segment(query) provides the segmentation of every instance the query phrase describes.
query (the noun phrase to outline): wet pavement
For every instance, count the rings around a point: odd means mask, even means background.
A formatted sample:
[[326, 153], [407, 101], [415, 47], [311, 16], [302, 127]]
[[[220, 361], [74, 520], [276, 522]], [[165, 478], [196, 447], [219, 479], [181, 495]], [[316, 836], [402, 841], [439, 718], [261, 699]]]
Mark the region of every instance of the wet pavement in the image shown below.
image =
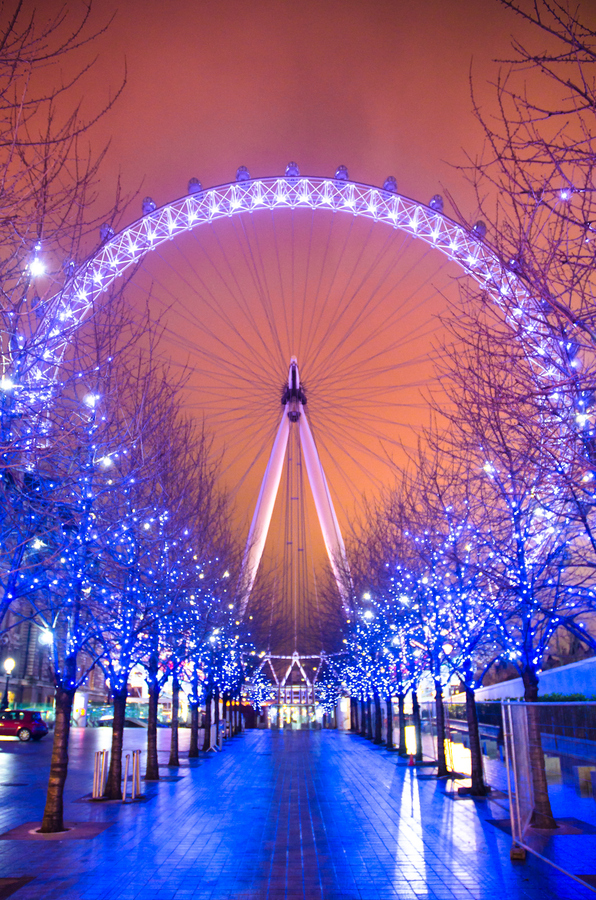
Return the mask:
[[[356, 736], [332, 731], [290, 732], [249, 731], [227, 743], [222, 752], [190, 766], [183, 751], [180, 769], [166, 769], [168, 731], [160, 731], [160, 760], [167, 781], [148, 787], [146, 800], [134, 803], [93, 803], [84, 797], [91, 791], [93, 751], [110, 745], [108, 729], [74, 730], [65, 811], [67, 821], [108, 826], [103, 829], [81, 829], [84, 838], [58, 841], [0, 840], [0, 898], [4, 878], [28, 877], [33, 879], [14, 893], [15, 900], [181, 900], [185, 898], [251, 900], [287, 898], [338, 900], [412, 900], [417, 897], [432, 900], [571, 900], [595, 897], [591, 891], [535, 858], [512, 864], [509, 859], [510, 837], [489, 821], [507, 818], [507, 800], [480, 801], [457, 797], [452, 785], [429, 776], [433, 770], [408, 768], [398, 757]], [[0, 833], [41, 818], [51, 745], [48, 738], [40, 744], [0, 743]], [[578, 856], [577, 834], [557, 835], [562, 855]], [[144, 748], [145, 732], [127, 728], [124, 749]], [[188, 732], [181, 730], [181, 749], [188, 747]]]

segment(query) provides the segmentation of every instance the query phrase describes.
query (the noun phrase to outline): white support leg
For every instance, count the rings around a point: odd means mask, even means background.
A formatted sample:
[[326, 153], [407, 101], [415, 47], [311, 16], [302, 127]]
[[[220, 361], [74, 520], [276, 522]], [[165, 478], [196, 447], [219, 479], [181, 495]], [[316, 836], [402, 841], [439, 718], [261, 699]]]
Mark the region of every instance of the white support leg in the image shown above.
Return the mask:
[[350, 602], [349, 589], [349, 572], [348, 563], [345, 547], [322, 466], [311, 430], [303, 408], [302, 407], [299, 422], [301, 445], [305, 463], [318, 517], [331, 566], [343, 604], [345, 613], [349, 611]]
[[282, 473], [289, 433], [290, 423], [285, 408], [281, 420], [261, 487], [249, 533], [243, 560], [240, 578], [240, 602], [239, 615], [243, 617], [259, 566], [270, 523]]
[[324, 473], [309, 424], [304, 411], [305, 396], [301, 385], [296, 357], [292, 357], [289, 368], [288, 385], [283, 398], [284, 410], [261, 487], [247, 542], [239, 582], [240, 592], [239, 615], [244, 616], [264, 548], [282, 473], [291, 424], [298, 424], [301, 445], [307, 472], [326, 549], [342, 601], [345, 613], [350, 613], [350, 580], [348, 562], [343, 540]]

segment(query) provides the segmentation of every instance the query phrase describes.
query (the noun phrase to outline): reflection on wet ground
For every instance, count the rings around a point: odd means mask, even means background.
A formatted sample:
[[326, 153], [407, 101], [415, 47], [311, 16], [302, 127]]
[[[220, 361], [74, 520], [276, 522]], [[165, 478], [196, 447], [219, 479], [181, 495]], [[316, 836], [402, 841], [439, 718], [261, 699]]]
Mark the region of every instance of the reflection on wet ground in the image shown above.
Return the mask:
[[[56, 842], [0, 841], [0, 877], [34, 877], [16, 892], [14, 900], [125, 900], [136, 898], [155, 900], [279, 898], [377, 900], [426, 898], [440, 900], [542, 900], [593, 897], [592, 892], [534, 858], [517, 865], [509, 861], [510, 838], [489, 821], [508, 817], [506, 799], [480, 801], [456, 796], [452, 785], [429, 777], [433, 770], [408, 767], [396, 754], [375, 747], [360, 737], [331, 731], [247, 732], [227, 743], [221, 754], [163, 773], [175, 777], [147, 790], [148, 800], [133, 804], [94, 804], [82, 799], [91, 789], [94, 750], [109, 745], [108, 730], [74, 730], [65, 818], [78, 822], [107, 823], [111, 826], [90, 839]], [[41, 817], [51, 744], [48, 740], [36, 745], [2, 744], [0, 750], [1, 832]], [[577, 853], [577, 834], [557, 836], [561, 852]], [[142, 746], [144, 735], [133, 729], [126, 731], [126, 750]], [[159, 734], [165, 765], [168, 731]], [[184, 749], [188, 734], [182, 730]]]

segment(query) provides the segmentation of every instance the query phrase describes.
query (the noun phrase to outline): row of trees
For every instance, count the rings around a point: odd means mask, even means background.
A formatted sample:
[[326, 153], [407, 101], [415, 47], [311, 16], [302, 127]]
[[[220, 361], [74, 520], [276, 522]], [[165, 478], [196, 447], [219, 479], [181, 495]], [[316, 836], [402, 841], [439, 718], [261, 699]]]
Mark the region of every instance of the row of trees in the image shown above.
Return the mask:
[[127, 314], [124, 297], [112, 297], [106, 307], [91, 317], [73, 337], [48, 404], [20, 415], [19, 382], [12, 376], [2, 391], [3, 455], [1, 598], [5, 630], [28, 620], [41, 627], [56, 691], [56, 723], [48, 799], [42, 831], [62, 829], [62, 793], [66, 776], [69, 729], [74, 695], [96, 665], [102, 669], [114, 706], [112, 750], [106, 795], [120, 797], [122, 740], [128, 685], [132, 671], [141, 665], [146, 668], [150, 699], [148, 778], [158, 778], [156, 738], [158, 696], [165, 681], [172, 678], [174, 689], [173, 722], [178, 722], [176, 701], [180, 681], [192, 685], [190, 704], [193, 711], [195, 753], [198, 704], [222, 691], [237, 695], [243, 676], [240, 635], [230, 588], [237, 556], [230, 534], [227, 499], [217, 488], [217, 468], [207, 436], [183, 416], [179, 384], [173, 384], [155, 358], [151, 331], [144, 322], [142, 328]]
[[[150, 692], [147, 778], [159, 779], [156, 733], [159, 692], [169, 678], [173, 686], [172, 762], [176, 762], [179, 685], [186, 684], [193, 718], [191, 755], [198, 755], [198, 705], [217, 716], [219, 696], [237, 700], [244, 676], [242, 639], [230, 587], [237, 569], [237, 551], [231, 536], [228, 501], [217, 485], [218, 468], [208, 435], [185, 416], [182, 407], [183, 377], [173, 381], [156, 353], [160, 325], [126, 305], [126, 284], [113, 291], [79, 328], [64, 311], [56, 323], [57, 296], [96, 244], [101, 222], [119, 215], [119, 199], [97, 219], [95, 196], [102, 153], [89, 153], [95, 120], [109, 110], [122, 84], [100, 110], [85, 118], [76, 94], [84, 92], [89, 69], [69, 62], [98, 36], [89, 3], [79, 18], [65, 8], [57, 13], [32, 12], [19, 2], [1, 12], [0, 198], [3, 235], [0, 263], [2, 370], [0, 374], [0, 632], [10, 639], [10, 631], [27, 621], [40, 627], [56, 692], [56, 722], [47, 801], [41, 831], [63, 831], [62, 797], [67, 771], [70, 722], [74, 696], [96, 666], [102, 669], [114, 706], [111, 756], [106, 796], [120, 798], [123, 726], [130, 673], [139, 665], [145, 669]], [[68, 82], [63, 79], [63, 69], [80, 73]], [[101, 240], [113, 232], [103, 227]]]
[[[92, 248], [100, 221], [118, 216], [118, 203], [97, 221], [93, 199], [101, 153], [91, 157], [85, 146], [95, 117], [84, 119], [78, 102], [68, 107], [87, 71], [69, 84], [61, 80], [62, 61], [95, 37], [88, 12], [76, 24], [67, 12], [41, 23], [17, 2], [12, 12], [3, 11], [0, 68], [4, 76], [0, 111], [2, 348], [0, 398], [0, 628], [28, 619], [44, 627], [56, 688], [57, 714], [49, 792], [42, 830], [61, 830], [70, 715], [74, 693], [94, 666], [102, 667], [114, 701], [114, 727], [108, 797], [120, 794], [122, 736], [128, 679], [134, 667], [145, 666], [150, 694], [148, 777], [158, 777], [155, 733], [159, 690], [172, 678], [175, 710], [180, 683], [187, 682], [193, 717], [193, 752], [197, 751], [198, 704], [204, 700], [209, 715], [217, 692], [238, 696], [246, 647], [228, 587], [238, 562], [208, 436], [181, 414], [182, 382], [172, 383], [156, 355], [157, 326], [126, 311], [124, 285], [76, 331], [65, 318], [55, 331], [52, 300]], [[415, 692], [424, 671], [434, 678], [440, 729], [444, 680], [456, 672], [465, 688], [472, 739], [473, 791], [485, 791], [472, 690], [495, 660], [504, 658], [523, 675], [527, 700], [535, 699], [543, 656], [561, 630], [590, 646], [589, 618], [594, 608], [595, 359], [594, 278], [596, 223], [593, 194], [596, 35], [555, 0], [503, 0], [503, 4], [534, 25], [547, 51], [515, 47], [517, 58], [497, 84], [498, 120], [476, 112], [486, 132], [486, 152], [467, 167], [499, 255], [532, 299], [523, 305], [514, 291], [497, 305], [486, 294], [469, 289], [452, 320], [453, 343], [442, 348], [448, 404], [435, 405], [435, 423], [398, 484], [369, 513], [353, 554], [352, 575], [356, 600], [346, 636], [348, 654], [328, 664], [320, 682], [326, 704], [332, 704], [342, 689], [378, 708], [381, 698]], [[552, 824], [541, 753], [535, 759], [536, 816], [540, 824]], [[546, 82], [532, 97], [517, 78], [530, 65]], [[56, 345], [69, 340], [56, 373]]]
[[[378, 504], [368, 510], [352, 556], [356, 603], [346, 640], [350, 654], [342, 678], [353, 696], [367, 702], [414, 691], [425, 672], [435, 681], [440, 774], [445, 774], [443, 692], [446, 680], [457, 675], [466, 694], [471, 743], [473, 793], [485, 793], [473, 691], [498, 659], [522, 675], [526, 701], [537, 700], [540, 669], [562, 632], [570, 641], [595, 651], [594, 632], [596, 547], [595, 540], [596, 316], [595, 290], [594, 119], [596, 112], [596, 33], [556, 0], [529, 3], [504, 0], [503, 4], [534, 25], [537, 40], [548, 47], [537, 51], [515, 44], [515, 55], [496, 83], [498, 118], [476, 111], [486, 133], [485, 151], [465, 169], [476, 189], [479, 208], [496, 229], [488, 237], [530, 298], [520, 303], [520, 292], [509, 292], [497, 305], [488, 293], [467, 287], [450, 321], [450, 343], [443, 346], [441, 378], [448, 402], [433, 400], [434, 421], [411, 464]], [[535, 794], [535, 824], [553, 828], [538, 730], [530, 712], [529, 723]], [[528, 67], [533, 71], [534, 96], [526, 86]]]

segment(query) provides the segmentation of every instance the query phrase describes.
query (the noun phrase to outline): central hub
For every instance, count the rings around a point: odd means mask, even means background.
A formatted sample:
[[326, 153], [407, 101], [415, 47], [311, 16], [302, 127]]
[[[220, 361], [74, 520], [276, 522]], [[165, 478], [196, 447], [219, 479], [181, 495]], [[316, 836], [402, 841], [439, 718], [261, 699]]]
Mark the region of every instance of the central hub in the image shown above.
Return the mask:
[[283, 406], [288, 406], [288, 417], [291, 422], [297, 422], [301, 414], [301, 406], [305, 405], [307, 401], [305, 393], [301, 386], [298, 366], [296, 357], [292, 357], [289, 368], [287, 385], [284, 388], [282, 395], [281, 402]]

